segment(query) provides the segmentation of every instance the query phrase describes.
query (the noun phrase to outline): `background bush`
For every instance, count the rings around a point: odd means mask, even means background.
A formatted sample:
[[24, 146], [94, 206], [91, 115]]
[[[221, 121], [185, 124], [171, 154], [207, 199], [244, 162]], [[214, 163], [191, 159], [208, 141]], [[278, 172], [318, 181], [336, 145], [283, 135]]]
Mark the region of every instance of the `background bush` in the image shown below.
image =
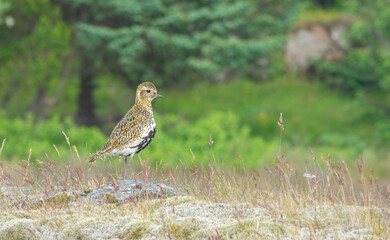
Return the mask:
[[[82, 157], [86, 157], [86, 152], [89, 149], [98, 149], [107, 137], [97, 128], [76, 127], [72, 119], [68, 118], [62, 121], [57, 117], [53, 117], [49, 119], [37, 122], [34, 122], [32, 115], [28, 115], [24, 120], [19, 118], [10, 120], [5, 118], [0, 119], [0, 135], [3, 139], [6, 138], [5, 146], [1, 154], [2, 159], [16, 160], [27, 159], [29, 155], [29, 149], [32, 149], [31, 160], [47, 160], [47, 158], [54, 160], [58, 160], [60, 158], [53, 145], [55, 145], [63, 159], [67, 159], [71, 158], [71, 154], [70, 147], [76, 146]], [[65, 137], [62, 131], [69, 137], [71, 146], [68, 145]]]
[[[1, 112], [0, 139], [8, 138], [1, 157], [2, 161], [26, 159], [31, 147], [33, 159], [58, 158], [53, 143], [57, 146], [64, 160], [73, 156], [61, 132], [65, 131], [83, 159], [98, 150], [106, 141], [112, 129], [133, 104], [135, 89], [140, 81], [152, 81], [166, 98], [155, 101], [154, 106], [158, 123], [158, 133], [155, 140], [141, 155], [154, 163], [164, 162], [172, 167], [182, 160], [190, 165], [197, 163], [207, 163], [215, 158], [228, 166], [241, 164], [238, 154], [246, 166], [257, 167], [273, 161], [275, 154], [279, 152], [280, 130], [276, 123], [282, 111], [286, 128], [282, 138], [282, 153], [289, 152], [294, 161], [304, 162], [309, 148], [322, 155], [329, 153], [351, 162], [361, 154], [377, 162], [390, 156], [387, 146], [390, 139], [390, 105], [389, 44], [389, 0], [313, 1], [268, 0], [254, 1], [249, 0], [239, 1], [228, 0], [187, 2], [158, 0], [136, 1], [48, 0], [0, 0], [0, 102]], [[348, 31], [349, 46], [344, 49], [346, 56], [340, 63], [314, 62], [314, 73], [297, 75], [284, 69], [283, 48], [288, 32], [304, 21], [329, 20], [345, 15], [352, 16], [353, 22]], [[210, 135], [214, 143], [210, 146]]]
[[348, 31], [350, 45], [346, 52], [346, 56], [341, 63], [334, 63], [322, 61], [317, 61], [314, 63], [317, 75], [326, 83], [349, 94], [354, 95], [371, 105], [373, 114], [377, 120], [374, 124], [376, 135], [382, 140], [388, 141], [390, 125], [389, 120], [390, 114], [390, 74], [388, 70], [390, 66], [390, 54], [389, 50], [390, 24], [390, 2], [378, 0], [370, 1], [355, 0], [339, 3], [340, 10], [353, 14], [357, 17]]

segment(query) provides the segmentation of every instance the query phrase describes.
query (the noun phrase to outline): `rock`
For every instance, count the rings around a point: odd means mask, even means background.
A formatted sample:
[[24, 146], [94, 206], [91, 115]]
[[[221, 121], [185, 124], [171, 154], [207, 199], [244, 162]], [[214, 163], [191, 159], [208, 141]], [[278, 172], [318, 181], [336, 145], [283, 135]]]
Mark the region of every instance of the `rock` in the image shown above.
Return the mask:
[[338, 24], [331, 26], [326, 26], [319, 24], [315, 24], [302, 28], [298, 29], [289, 34], [287, 43], [285, 49], [285, 59], [289, 69], [305, 71], [310, 67], [310, 60], [323, 59], [329, 61], [334, 61], [336, 62], [342, 59], [345, 55], [342, 49], [348, 45], [347, 43], [345, 31], [345, 26]]
[[20, 208], [28, 207], [30, 209], [36, 209], [43, 206], [60, 207], [68, 205], [76, 205], [81, 203], [79, 202], [90, 203], [95, 205], [106, 204], [117, 204], [117, 205], [130, 203], [140, 199], [158, 199], [165, 198], [177, 195], [177, 190], [161, 183], [157, 184], [150, 182], [144, 183], [144, 181], [139, 181], [128, 180], [124, 181], [120, 181], [116, 187], [111, 183], [105, 184], [98, 188], [86, 191], [70, 190], [66, 190], [59, 188], [48, 195], [44, 194], [35, 194], [30, 188], [6, 187], [0, 187], [0, 197], [2, 196], [0, 203], [0, 209], [6, 206], [17, 206]]
[[91, 201], [95, 203], [112, 203], [121, 204], [130, 203], [136, 199], [142, 199], [146, 198], [150, 199], [155, 198], [164, 198], [177, 195], [177, 190], [166, 185], [161, 183], [157, 184], [150, 182], [144, 183], [144, 181], [124, 180], [119, 182], [118, 186], [116, 188], [112, 183], [103, 185], [99, 188], [92, 190], [92, 192], [88, 193], [85, 199]]
[[[21, 187], [5, 186], [1, 186], [0, 189], [0, 210], [6, 206], [16, 206], [21, 205], [25, 202], [26, 196], [29, 196], [33, 191], [30, 187], [26, 187], [26, 186], [19, 188]], [[20, 197], [23, 196], [25, 197]]]

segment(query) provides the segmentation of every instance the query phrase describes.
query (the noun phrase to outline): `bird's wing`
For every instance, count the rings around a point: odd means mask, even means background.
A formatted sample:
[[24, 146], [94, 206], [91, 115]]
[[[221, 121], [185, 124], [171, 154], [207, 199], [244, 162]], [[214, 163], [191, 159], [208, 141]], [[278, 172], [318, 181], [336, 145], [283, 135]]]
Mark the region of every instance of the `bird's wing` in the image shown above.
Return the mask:
[[116, 149], [122, 147], [123, 145], [127, 145], [133, 141], [137, 140], [141, 134], [142, 128], [142, 122], [138, 117], [129, 115], [131, 116], [126, 117], [126, 116], [118, 123], [111, 134], [109, 139], [108, 141], [109, 145], [112, 149]]
[[125, 116], [115, 127], [111, 134], [109, 139], [106, 145], [112, 149], [117, 149], [125, 145], [127, 145], [133, 141], [136, 141], [140, 136], [142, 131], [143, 125], [142, 116], [137, 116], [130, 113], [129, 113], [125, 115]]
[[106, 144], [94, 155], [88, 161], [92, 162], [98, 158], [109, 154], [115, 150], [127, 145], [133, 141], [136, 144], [142, 133], [142, 120], [133, 115], [132, 116], [131, 109], [124, 117], [115, 127], [110, 136]]

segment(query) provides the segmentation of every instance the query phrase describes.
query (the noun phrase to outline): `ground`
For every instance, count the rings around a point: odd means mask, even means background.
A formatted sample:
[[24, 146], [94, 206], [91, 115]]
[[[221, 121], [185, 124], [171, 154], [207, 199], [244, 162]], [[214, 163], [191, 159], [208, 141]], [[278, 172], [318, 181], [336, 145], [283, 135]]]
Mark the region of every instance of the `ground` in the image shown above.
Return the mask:
[[[128, 202], [117, 202], [118, 190], [111, 190], [114, 194], [101, 193], [106, 201], [98, 201], [91, 197], [96, 190], [82, 192], [60, 191], [47, 197], [31, 194], [22, 189], [10, 188], [3, 188], [1, 192], [0, 239], [384, 239], [386, 229], [390, 222], [389, 218], [383, 215], [388, 211], [374, 207], [350, 206], [341, 204], [321, 203], [307, 203], [301, 208], [285, 208], [292, 203], [275, 201], [266, 203], [260, 198], [257, 207], [246, 203], [219, 203], [203, 200], [181, 194], [174, 196], [143, 195], [143, 198], [133, 198]], [[371, 219], [376, 217], [378, 221]]]

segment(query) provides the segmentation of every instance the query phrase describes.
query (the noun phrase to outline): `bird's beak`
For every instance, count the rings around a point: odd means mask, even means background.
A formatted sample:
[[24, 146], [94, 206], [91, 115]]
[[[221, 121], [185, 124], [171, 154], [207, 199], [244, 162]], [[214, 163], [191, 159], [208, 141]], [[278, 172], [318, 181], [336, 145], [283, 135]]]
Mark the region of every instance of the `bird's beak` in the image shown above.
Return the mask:
[[163, 96], [159, 94], [157, 94], [157, 97], [162, 98], [163, 98]]

